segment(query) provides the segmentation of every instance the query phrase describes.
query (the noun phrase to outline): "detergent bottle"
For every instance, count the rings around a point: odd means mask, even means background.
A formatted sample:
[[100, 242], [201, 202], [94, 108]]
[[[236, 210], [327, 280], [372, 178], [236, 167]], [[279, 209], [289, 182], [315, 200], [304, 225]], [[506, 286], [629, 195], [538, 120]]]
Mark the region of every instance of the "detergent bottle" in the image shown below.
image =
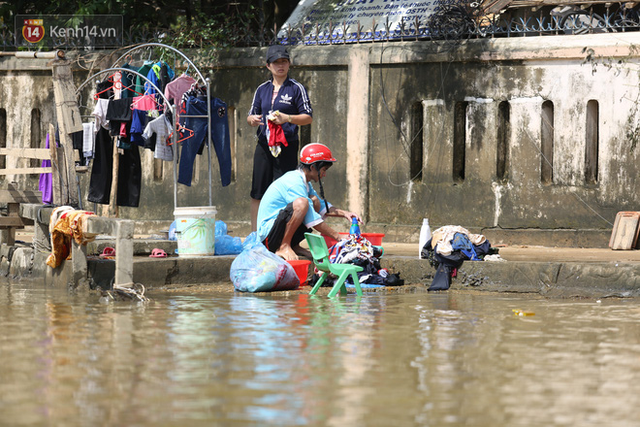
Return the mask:
[[360, 237], [361, 235], [360, 229], [358, 223], [358, 219], [354, 217], [352, 217], [352, 221], [349, 232], [352, 235], [356, 235], [354, 236]]
[[420, 233], [419, 240], [419, 245], [418, 258], [421, 258], [421, 253], [422, 249], [428, 240], [432, 237], [428, 219], [424, 217]]

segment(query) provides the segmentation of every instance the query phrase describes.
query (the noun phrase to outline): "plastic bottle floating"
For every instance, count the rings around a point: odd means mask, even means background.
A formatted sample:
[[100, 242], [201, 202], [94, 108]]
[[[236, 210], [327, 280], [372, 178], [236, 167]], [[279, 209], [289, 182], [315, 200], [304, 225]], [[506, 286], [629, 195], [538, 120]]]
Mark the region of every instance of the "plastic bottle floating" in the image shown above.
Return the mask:
[[512, 309], [514, 315], [519, 316], [532, 316], [536, 314], [534, 312], [526, 311], [518, 309]]

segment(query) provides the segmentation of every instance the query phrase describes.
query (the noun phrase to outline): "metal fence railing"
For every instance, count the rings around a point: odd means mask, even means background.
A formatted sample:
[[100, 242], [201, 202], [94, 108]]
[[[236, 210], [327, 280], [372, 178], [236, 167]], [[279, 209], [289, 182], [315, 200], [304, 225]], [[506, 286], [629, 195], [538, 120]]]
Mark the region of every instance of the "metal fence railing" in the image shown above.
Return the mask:
[[640, 30], [640, 18], [637, 12], [629, 10], [606, 11], [600, 14], [588, 9], [584, 10], [569, 7], [544, 15], [527, 15], [512, 17], [508, 19], [484, 16], [477, 17], [463, 10], [451, 9], [447, 12], [434, 15], [427, 19], [402, 20], [393, 30], [388, 22], [375, 22], [368, 28], [362, 27], [358, 24], [349, 26], [332, 23], [321, 25], [308, 25], [288, 29], [280, 33], [280, 43], [294, 45], [322, 45], [370, 42], [436, 40], [456, 42], [469, 39], [500, 37], [516, 37], [570, 34], [571, 35], [636, 31]]

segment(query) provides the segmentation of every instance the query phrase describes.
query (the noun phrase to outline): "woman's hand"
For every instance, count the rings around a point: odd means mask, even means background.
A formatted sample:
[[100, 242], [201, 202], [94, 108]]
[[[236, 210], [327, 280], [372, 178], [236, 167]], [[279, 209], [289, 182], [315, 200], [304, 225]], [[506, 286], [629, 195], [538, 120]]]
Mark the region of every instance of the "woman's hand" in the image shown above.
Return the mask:
[[247, 122], [248, 122], [250, 126], [254, 127], [258, 126], [262, 124], [262, 116], [260, 115], [249, 115], [247, 118]]
[[281, 125], [287, 122], [291, 122], [290, 118], [292, 117], [288, 114], [277, 111], [273, 113], [273, 117], [271, 121], [275, 124], [280, 125]]

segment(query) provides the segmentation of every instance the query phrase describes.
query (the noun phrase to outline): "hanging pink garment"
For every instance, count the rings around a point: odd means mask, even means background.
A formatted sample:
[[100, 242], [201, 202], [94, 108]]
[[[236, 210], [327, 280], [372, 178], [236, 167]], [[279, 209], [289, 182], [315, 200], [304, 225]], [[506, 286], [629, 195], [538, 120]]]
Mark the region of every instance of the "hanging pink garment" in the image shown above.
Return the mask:
[[132, 109], [136, 109], [146, 111], [153, 110], [157, 110], [157, 103], [154, 95], [144, 95], [142, 96], [137, 96], [133, 98], [132, 105]]

